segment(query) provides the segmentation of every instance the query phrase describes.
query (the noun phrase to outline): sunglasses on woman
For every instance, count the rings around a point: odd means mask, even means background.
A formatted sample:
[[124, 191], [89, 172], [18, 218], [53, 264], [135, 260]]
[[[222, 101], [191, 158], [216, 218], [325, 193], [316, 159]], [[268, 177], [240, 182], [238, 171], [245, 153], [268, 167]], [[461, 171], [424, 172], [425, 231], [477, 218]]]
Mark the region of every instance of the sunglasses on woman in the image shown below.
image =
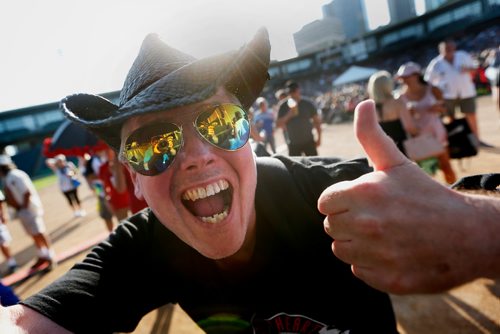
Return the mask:
[[[183, 145], [182, 127], [172, 122], [154, 122], [132, 132], [126, 140], [122, 154], [132, 168], [141, 175], [152, 176], [162, 173], [172, 164]], [[217, 148], [228, 151], [235, 151], [241, 148], [247, 143], [250, 133], [250, 126], [247, 113], [240, 106], [233, 104], [219, 104], [204, 110], [197, 116], [193, 123], [194, 128], [201, 138]]]

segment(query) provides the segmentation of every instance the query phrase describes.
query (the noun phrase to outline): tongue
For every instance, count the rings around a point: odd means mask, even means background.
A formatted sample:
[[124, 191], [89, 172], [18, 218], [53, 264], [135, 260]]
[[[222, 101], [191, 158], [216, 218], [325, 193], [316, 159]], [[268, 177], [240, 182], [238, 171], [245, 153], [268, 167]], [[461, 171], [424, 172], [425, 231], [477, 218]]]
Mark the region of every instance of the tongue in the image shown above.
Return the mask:
[[195, 216], [206, 217], [210, 217], [216, 214], [221, 213], [224, 209], [224, 202], [222, 194], [218, 192], [218, 194], [194, 201], [188, 201], [184, 202], [186, 206]]

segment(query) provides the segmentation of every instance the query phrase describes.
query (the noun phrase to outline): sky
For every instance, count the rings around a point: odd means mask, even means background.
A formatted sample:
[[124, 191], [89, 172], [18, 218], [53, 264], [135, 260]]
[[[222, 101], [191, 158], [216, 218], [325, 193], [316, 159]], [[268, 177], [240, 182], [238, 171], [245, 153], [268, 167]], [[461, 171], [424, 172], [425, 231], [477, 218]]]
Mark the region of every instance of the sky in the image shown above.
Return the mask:
[[[288, 59], [296, 56], [292, 33], [299, 31], [304, 25], [322, 17], [321, 6], [332, 0], [125, 0], [18, 0], [1, 3], [0, 8], [0, 102], [0, 111], [9, 110], [39, 104], [55, 102], [67, 95], [80, 92], [96, 94], [119, 90], [146, 34], [156, 32], [167, 44], [196, 57], [202, 57], [238, 48], [251, 39], [259, 27], [264, 26], [268, 28], [272, 49], [270, 58], [278, 60]], [[365, 0], [371, 14], [369, 23], [371, 27], [386, 23], [388, 17], [384, 7], [385, 0]]]

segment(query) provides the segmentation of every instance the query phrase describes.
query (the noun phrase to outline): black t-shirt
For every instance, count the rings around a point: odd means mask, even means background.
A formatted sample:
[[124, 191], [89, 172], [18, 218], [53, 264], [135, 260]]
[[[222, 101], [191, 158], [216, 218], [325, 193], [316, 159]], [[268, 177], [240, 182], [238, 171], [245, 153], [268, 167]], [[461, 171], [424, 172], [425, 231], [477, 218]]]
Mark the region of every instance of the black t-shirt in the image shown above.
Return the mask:
[[40, 292], [22, 302], [70, 330], [79, 333], [102, 333], [132, 331], [143, 316], [153, 309], [170, 302], [177, 303], [208, 333], [338, 333], [342, 330], [352, 333], [397, 333], [395, 319], [389, 296], [368, 286], [351, 273], [350, 266], [337, 259], [331, 251], [331, 239], [324, 231], [323, 224], [324, 216], [317, 211], [317, 198], [326, 187], [334, 183], [355, 178], [371, 170], [365, 159], [340, 162], [336, 159], [316, 157], [292, 158], [281, 156], [257, 158], [258, 178], [255, 201], [257, 220], [255, 253], [245, 268], [232, 272], [224, 271], [180, 240], [160, 223], [148, 208], [121, 224], [107, 240], [94, 247], [84, 261], [75, 265], [67, 274]]
[[[298, 115], [292, 118], [286, 123], [286, 127], [288, 135], [288, 139], [291, 144], [298, 145], [313, 142], [314, 138], [312, 131], [313, 125], [311, 120], [314, 115], [317, 115], [318, 111], [314, 103], [306, 98], [302, 98], [298, 103]], [[278, 119], [286, 115], [290, 108], [288, 106], [286, 98], [280, 105], [278, 113]]]

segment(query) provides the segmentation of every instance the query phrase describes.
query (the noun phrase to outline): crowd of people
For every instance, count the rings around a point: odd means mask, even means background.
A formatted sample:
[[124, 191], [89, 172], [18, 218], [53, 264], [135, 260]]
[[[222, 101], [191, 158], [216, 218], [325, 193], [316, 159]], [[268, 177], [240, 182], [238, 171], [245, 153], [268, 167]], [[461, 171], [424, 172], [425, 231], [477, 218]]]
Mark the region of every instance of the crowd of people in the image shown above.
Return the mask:
[[[118, 105], [92, 93], [69, 95], [60, 102], [64, 113], [72, 121], [98, 134], [110, 149], [82, 159], [79, 169], [98, 197], [99, 212], [111, 234], [62, 277], [35, 294], [8, 307], [0, 307], [0, 331], [24, 330], [57, 333], [80, 332], [131, 332], [146, 313], [166, 303], [179, 303], [190, 317], [205, 331], [274, 332], [370, 332], [397, 333], [397, 325], [389, 293], [436, 293], [481, 277], [500, 278], [500, 246], [496, 239], [499, 232], [500, 199], [493, 196], [461, 193], [433, 180], [405, 156], [404, 138], [429, 133], [446, 146], [446, 132], [441, 118], [455, 118], [455, 105], [460, 106], [480, 146], [491, 146], [480, 139], [475, 117], [474, 94], [462, 94], [459, 87], [453, 91], [451, 83], [467, 86], [471, 61], [465, 53], [455, 53], [455, 43], [448, 40], [439, 45], [440, 53], [423, 72], [418, 62], [402, 62], [395, 76], [387, 70], [375, 74], [364, 87], [352, 86], [329, 98], [354, 111], [355, 134], [366, 153], [366, 159], [347, 160], [318, 156], [317, 148], [322, 144], [322, 108], [314, 100], [302, 95], [302, 83], [290, 80], [276, 94], [274, 104], [262, 95], [270, 60], [270, 45], [266, 29], [261, 29], [243, 48], [200, 61], [169, 46], [153, 34], [147, 36], [125, 80]], [[28, 175], [17, 169], [8, 155], [0, 155], [0, 176], [4, 180], [5, 202], [15, 210], [25, 229], [32, 236], [39, 253], [37, 264], [54, 264], [54, 253], [45, 232], [41, 202]], [[52, 165], [75, 216], [82, 211], [75, 187], [63, 187], [76, 173], [63, 157], [46, 163]], [[261, 141], [275, 153], [274, 127], [282, 127], [289, 154], [257, 157], [248, 140]], [[436, 157], [448, 183], [457, 183], [446, 151]], [[492, 193], [497, 193], [498, 177], [475, 183], [476, 188], [493, 183]], [[321, 285], [309, 266], [316, 265], [325, 284]], [[401, 81], [398, 93], [394, 94], [394, 80]], [[122, 221], [116, 228], [110, 220], [113, 216]], [[7, 260], [12, 257], [8, 248], [1, 248]], [[317, 298], [332, 301], [326, 308]], [[454, 79], [442, 80], [448, 70]], [[9, 238], [6, 232], [2, 245], [8, 246]], [[345, 94], [367, 94], [347, 99]], [[139, 271], [130, 263], [141, 264]], [[197, 75], [201, 69], [210, 75]], [[401, 138], [392, 135], [396, 128]]]
[[[447, 129], [444, 125], [452, 123], [456, 118], [464, 117], [473, 135], [471, 144], [477, 149], [494, 147], [481, 139], [476, 114], [476, 98], [480, 86], [486, 82], [495, 99], [496, 95], [494, 80], [477, 80], [477, 72], [487, 67], [497, 74], [500, 70], [499, 35], [495, 26], [472, 37], [472, 43], [465, 38], [460, 39], [461, 44], [485, 48], [480, 52], [468, 52], [457, 48], [456, 40], [447, 39], [434, 46], [434, 53], [426, 49], [417, 59], [426, 59], [426, 63], [420, 64], [412, 60], [405, 61], [394, 68], [396, 59], [412, 59], [407, 54], [404, 58], [396, 57], [381, 63], [387, 65], [387, 69], [381, 70], [371, 76], [367, 82], [352, 83], [322, 91], [309, 91], [311, 98], [304, 99], [312, 103], [315, 117], [310, 120], [300, 120], [300, 131], [293, 129], [294, 122], [290, 123], [293, 133], [305, 134], [316, 141], [316, 148], [319, 144], [321, 137], [321, 123], [330, 124], [336, 122], [351, 121], [355, 107], [362, 101], [371, 98], [375, 100], [381, 125], [388, 127], [400, 149], [404, 152], [403, 144], [408, 138], [429, 136], [433, 138], [435, 146], [442, 145], [442, 150], [434, 149], [435, 153], [424, 159], [412, 159], [418, 163], [430, 174], [435, 174], [437, 169], [441, 170], [447, 183], [451, 184], [456, 181], [456, 174], [451, 165]], [[276, 120], [275, 127], [283, 128], [289, 155], [316, 155], [315, 150], [299, 151], [290, 145], [294, 138], [289, 136], [288, 122], [292, 113], [288, 113], [286, 118], [280, 117], [279, 110], [290, 109], [287, 105], [294, 100], [286, 84], [284, 89], [277, 90], [274, 100], [274, 116]], [[301, 86], [320, 88], [310, 83], [315, 79], [302, 81]], [[284, 102], [277, 96], [279, 92], [286, 92]], [[315, 128], [315, 140], [310, 130], [311, 126]], [[491, 38], [487, 44], [484, 38], [485, 34]], [[254, 137], [258, 141], [262, 141], [264, 137]], [[458, 107], [461, 114], [455, 113]], [[297, 110], [305, 110], [304, 106]], [[387, 103], [383, 106], [385, 99]]]
[[[352, 113], [356, 104], [367, 98], [366, 83], [351, 83], [332, 88], [331, 83], [346, 69], [345, 65], [337, 68], [335, 72], [330, 74], [321, 74], [320, 76], [306, 77], [300, 82], [304, 93], [317, 101], [319, 107], [329, 112], [339, 112], [339, 119], [352, 119]], [[467, 34], [457, 37], [455, 41], [458, 48], [467, 51], [473, 60], [474, 69], [470, 72], [479, 94], [489, 94], [494, 85], [495, 74], [494, 68], [498, 68], [498, 47], [500, 43], [500, 28], [497, 24], [478, 32]], [[394, 75], [401, 65], [410, 61], [418, 63], [424, 70], [438, 52], [437, 45], [433, 44], [418, 46], [418, 53], [411, 50], [397, 54], [384, 55], [380, 58], [370, 58], [356, 65], [385, 70]], [[323, 121], [330, 120], [332, 118], [323, 116]], [[276, 100], [269, 96], [268, 98], [271, 103]], [[491, 73], [488, 77], [485, 73]]]
[[[113, 220], [120, 221], [148, 206], [145, 201], [137, 198], [134, 194], [132, 181], [128, 172], [118, 159], [112, 149], [96, 151], [92, 156], [87, 154], [78, 158], [79, 162], [78, 167], [63, 154], [59, 154], [52, 158], [46, 159], [46, 163], [56, 176], [58, 187], [69, 205], [75, 218], [81, 218], [86, 216], [78, 191], [84, 179], [96, 197], [97, 211], [104, 222], [108, 231], [112, 232], [116, 224]], [[2, 181], [3, 188], [0, 192], [0, 249], [5, 259], [5, 271], [0, 273], [0, 277], [12, 274], [20, 267], [15, 257], [12, 253], [10, 245], [13, 240], [7, 224], [11, 220], [19, 219], [27, 234], [32, 237], [37, 251], [37, 256], [34, 263], [30, 266], [30, 270], [35, 271], [45, 269], [50, 269], [57, 265], [50, 238], [46, 232], [43, 204], [30, 176], [18, 168], [11, 158], [5, 154], [0, 154], [0, 177]]]

